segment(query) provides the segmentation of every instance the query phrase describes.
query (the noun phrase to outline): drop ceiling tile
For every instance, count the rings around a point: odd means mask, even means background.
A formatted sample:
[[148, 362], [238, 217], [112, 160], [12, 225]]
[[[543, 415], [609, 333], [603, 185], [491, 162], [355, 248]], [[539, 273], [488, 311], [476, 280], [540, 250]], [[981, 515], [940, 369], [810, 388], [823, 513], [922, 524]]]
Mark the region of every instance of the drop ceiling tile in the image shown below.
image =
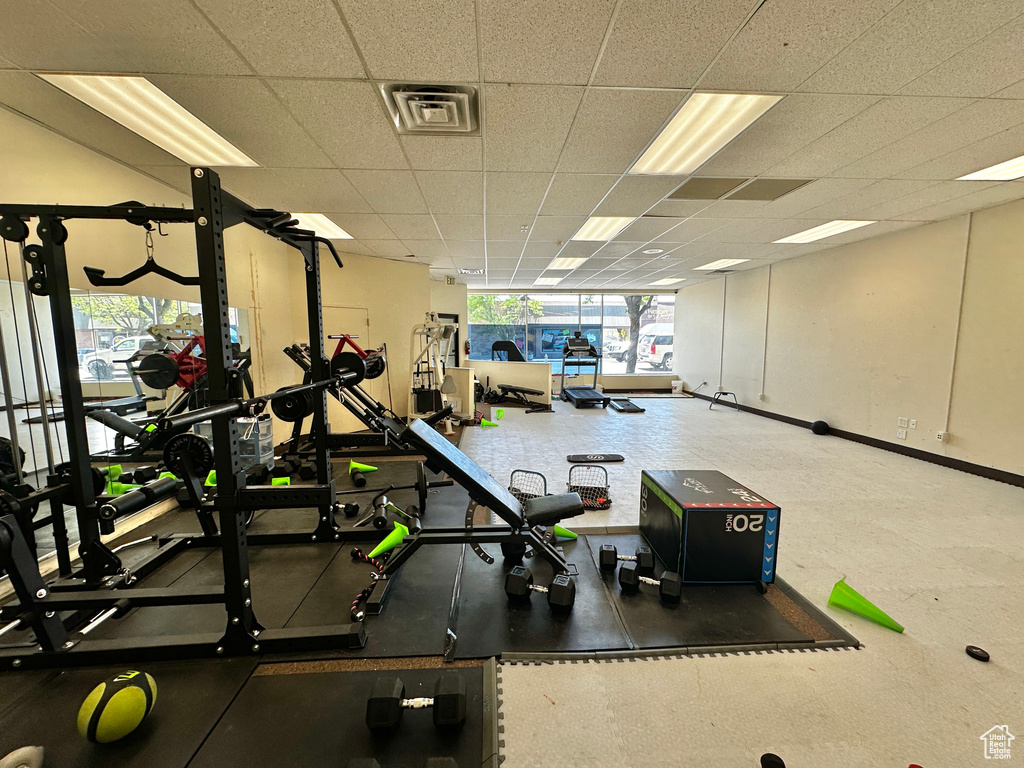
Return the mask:
[[684, 3], [655, 0], [625, 0], [620, 7], [594, 81], [596, 85], [684, 88], [694, 85], [706, 67], [744, 21], [751, 8], [751, 3], [746, 0], [700, 0]]
[[138, 170], [153, 177], [177, 191], [185, 195], [191, 195], [190, 167], [182, 163], [177, 166], [163, 166], [133, 165]]
[[455, 262], [459, 267], [466, 268], [484, 268], [484, 244], [482, 240], [471, 240], [467, 241], [459, 240], [445, 240], [446, 244]]
[[612, 241], [607, 243], [599, 250], [595, 253], [594, 258], [601, 261], [609, 259], [619, 259], [647, 245], [644, 241], [637, 242], [631, 241]]
[[546, 267], [551, 260], [559, 256], [565, 256], [562, 247], [554, 242], [536, 242], [532, 240], [526, 244], [523, 254], [524, 262], [528, 260], [530, 265], [535, 265], [539, 262], [545, 262], [540, 267]]
[[533, 226], [530, 237], [531, 241], [568, 242], [572, 236], [586, 221], [588, 217], [550, 216], [539, 216]]
[[410, 171], [384, 170], [349, 170], [344, 173], [350, 181], [377, 213], [427, 213], [427, 206]]
[[993, 98], [1021, 99], [1024, 98], [1024, 77], [1021, 80], [993, 94]]
[[645, 217], [638, 219], [624, 229], [620, 234], [622, 238], [632, 241], [647, 241], [652, 240], [667, 232], [684, 221], [684, 219], [661, 217]]
[[498, 241], [488, 241], [488, 257], [489, 265], [498, 262], [512, 265], [508, 268], [515, 268], [522, 256], [524, 248], [524, 243], [520, 242]]
[[858, 212], [865, 208], [879, 204], [898, 197], [919, 191], [933, 185], [933, 181], [919, 180], [889, 180], [878, 181], [850, 194], [839, 197], [801, 212], [801, 217], [835, 219], [860, 219]]
[[968, 105], [970, 100], [914, 97], [890, 97], [880, 101], [805, 147], [787, 159], [769, 169], [768, 175], [820, 177], [831, 173]]
[[[785, 235], [770, 236], [764, 232], [778, 226], [789, 227], [794, 225], [783, 220], [736, 219], [734, 220], [707, 220], [712, 222], [716, 221], [721, 225], [698, 238], [700, 243], [768, 243]], [[816, 224], [808, 224], [804, 227], [801, 222], [793, 232], [800, 231]]]
[[923, 221], [938, 220], [1022, 198], [1024, 198], [1024, 182], [1003, 182], [945, 202], [919, 209], [901, 216], [905, 220], [918, 220]]
[[598, 216], [639, 216], [657, 203], [682, 183], [685, 177], [673, 176], [627, 176], [622, 177], [593, 213]]
[[366, 240], [362, 242], [372, 250], [377, 256], [392, 258], [402, 258], [409, 255], [410, 251], [404, 243], [398, 240]]
[[414, 170], [478, 171], [482, 169], [482, 140], [477, 137], [437, 136], [420, 136], [402, 135], [399, 139], [408, 157], [410, 166]]
[[724, 226], [733, 220], [726, 219], [692, 218], [682, 222], [666, 233], [654, 239], [654, 243], [687, 243]]
[[474, 215], [483, 213], [483, 174], [479, 172], [441, 171], [418, 171], [415, 176], [431, 211], [436, 214], [451, 214]]
[[681, 101], [682, 93], [675, 91], [655, 91], [612, 89], [590, 89], [585, 96], [559, 165], [559, 171], [594, 173], [624, 173], [656, 134]]
[[489, 172], [486, 176], [486, 213], [491, 214], [536, 214], [551, 180], [551, 174], [541, 172], [525, 173]]
[[1024, 124], [986, 138], [931, 161], [897, 174], [896, 178], [951, 180], [1021, 155], [1021, 150], [1024, 145]]
[[[338, 78], [361, 78], [365, 76], [362, 66], [336, 8], [330, 3], [306, 3], [299, 13], [291, 0], [262, 0], [258, 3], [235, 0], [195, 0], [197, 5], [258, 73], [266, 76]], [[309, 51], [330, 51], [330, 56], [311, 56]]]
[[559, 173], [555, 175], [541, 211], [544, 215], [589, 215], [620, 177], [615, 175], [582, 174]]
[[[133, 165], [180, 165], [182, 161], [43, 80], [27, 72], [0, 72], [0, 102], [29, 117], [51, 127], [59, 133], [94, 149]], [[0, 23], [0, 30], [6, 25]]]
[[326, 213], [328, 217], [355, 238], [359, 240], [368, 239], [376, 240], [381, 239], [392, 239], [397, 236], [387, 225], [381, 217], [375, 214], [341, 213]]
[[354, 240], [349, 240], [343, 242], [337, 249], [344, 263], [346, 254], [350, 254], [370, 256], [377, 256], [370, 248], [358, 241]]
[[294, 80], [273, 79], [267, 81], [298, 121], [319, 144], [340, 168], [393, 169], [406, 169], [407, 164], [392, 128], [389, 123], [381, 100], [370, 82]]
[[763, 4], [724, 51], [700, 84], [702, 88], [763, 92], [791, 91], [858, 37], [900, 1], [898, 0], [870, 0], [845, 5], [839, 14], [835, 6], [815, 0], [777, 0]]
[[910, 0], [903, 3], [809, 78], [798, 89], [802, 91], [891, 94], [974, 42], [1007, 23], [1021, 13], [1020, 3], [1015, 0], [996, 0], [982, 4], [969, 0]]
[[219, 170], [223, 188], [257, 207], [271, 207], [286, 211], [305, 212], [371, 213], [370, 206], [340, 171], [333, 169], [296, 169], [224, 168]]
[[148, 80], [264, 167], [333, 168], [335, 164], [314, 142], [280, 102], [272, 90], [260, 80], [252, 78], [151, 76]]
[[453, 240], [482, 240], [484, 236], [484, 221], [483, 216], [472, 216], [439, 214], [434, 217], [443, 239], [447, 242]]
[[[763, 116], [702, 166], [699, 173], [706, 176], [752, 176], [761, 174], [878, 102], [878, 97], [822, 94], [792, 94], [785, 97]], [[776, 177], [786, 174], [773, 173]]]
[[[486, 218], [487, 236], [488, 241], [500, 240], [509, 241], [525, 241], [529, 236], [533, 223], [533, 215], [488, 215]], [[525, 226], [526, 230], [522, 231]]]
[[753, 259], [759, 259], [780, 254], [791, 246], [787, 245], [770, 243], [757, 244], [753, 243], [725, 243], [718, 245], [711, 250], [706, 252], [716, 259], [736, 258]]
[[865, 220], [878, 220], [902, 218], [902, 215], [926, 207], [946, 202], [994, 184], [994, 182], [971, 182], [950, 181], [946, 182], [929, 182], [927, 187], [857, 211], [857, 218]]
[[559, 257], [572, 258], [588, 258], [594, 255], [605, 244], [601, 243], [578, 241], [569, 241], [564, 243], [559, 253]]
[[767, 203], [760, 203], [744, 201], [722, 200], [696, 214], [698, 218], [708, 217], [717, 218], [759, 218], [763, 219], [788, 218], [816, 206], [867, 187], [874, 182], [870, 179], [825, 178], [816, 180], [775, 201]]
[[[517, 271], [525, 273], [530, 272], [543, 272], [547, 270], [549, 265], [554, 257], [554, 253], [548, 256], [523, 257], [519, 264]], [[555, 274], [565, 274], [565, 270], [554, 270]]]
[[[74, 25], [90, 33], [78, 36], [68, 49], [82, 56], [84, 66], [70, 64], [64, 71], [94, 71], [94, 54], [88, 49], [101, 46], [109, 63], [105, 68], [107, 72], [227, 75], [252, 73], [247, 64], [212, 27], [189, 0], [172, 0], [146, 4], [144, 13], [133, 0], [108, 0], [85, 3], [74, 0], [53, 0], [51, 4], [75, 21]], [[51, 69], [56, 66], [48, 54], [55, 48], [49, 43], [39, 46], [31, 68]], [[47, 32], [64, 24], [50, 10], [38, 20]], [[7, 55], [17, 59], [9, 49]]]
[[563, 0], [555, 4], [544, 0], [520, 0], [511, 4], [505, 0], [481, 0], [481, 56], [484, 80], [491, 82], [562, 84], [587, 84], [615, 5], [614, 0]]
[[972, 96], [983, 97], [1010, 86], [1024, 78], [1024, 64], [1021, 57], [1021, 42], [1024, 38], [1024, 16], [1021, 16], [944, 61], [906, 85], [900, 92], [905, 94], [945, 96]]
[[[24, 68], [69, 72], [76, 71], [110, 71], [113, 63], [110, 53], [104, 44], [101, 36], [77, 24], [44, 0], [19, 0], [17, 13], [7, 12], [0, 27], [0, 48], [6, 58]], [[46, 45], [40, 45], [41, 35], [45, 35]]]
[[[719, 241], [724, 242], [772, 243], [776, 240], [828, 223], [831, 219], [816, 218], [801, 218], [797, 219], [782, 220], [766, 222], [762, 221], [760, 227], [753, 226], [735, 237], [727, 237]], [[829, 242], [835, 238], [827, 238]]]
[[[492, 84], [485, 86], [486, 169], [490, 171], [553, 171], [583, 94], [583, 88], [551, 86]], [[522, 115], [530, 115], [530, 119], [524, 121]]]
[[667, 200], [658, 203], [648, 211], [647, 216], [665, 216], [679, 218], [687, 218], [699, 213], [709, 207], [713, 203], [710, 201], [677, 201]]
[[373, 78], [377, 79], [436, 84], [479, 80], [477, 57], [476, 17], [473, 0], [418, 0], [414, 3], [375, 2], [371, 0], [340, 0], [339, 5]]
[[977, 101], [857, 161], [838, 170], [836, 174], [845, 177], [863, 177], [876, 178], [889, 177], [1016, 126], [1024, 123], [1024, 101], [986, 99]]
[[430, 240], [441, 239], [435, 224], [432, 216], [428, 214], [384, 214], [380, 218], [394, 234], [393, 236], [403, 240]]
[[439, 240], [402, 240], [408, 251], [416, 256], [418, 260], [433, 267], [442, 266], [453, 266], [453, 262], [445, 244]]

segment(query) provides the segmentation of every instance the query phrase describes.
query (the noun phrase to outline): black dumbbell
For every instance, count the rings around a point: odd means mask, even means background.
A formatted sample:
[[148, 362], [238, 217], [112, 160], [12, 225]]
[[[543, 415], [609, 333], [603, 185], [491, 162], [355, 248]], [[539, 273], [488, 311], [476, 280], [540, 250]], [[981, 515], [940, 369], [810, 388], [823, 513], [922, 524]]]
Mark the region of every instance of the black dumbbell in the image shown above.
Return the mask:
[[518, 540], [501, 542], [501, 551], [504, 559], [516, 562], [520, 562], [524, 559], [527, 549], [527, 543], [520, 539]]
[[309, 462], [305, 462], [300, 464], [297, 470], [297, 473], [300, 479], [307, 480], [312, 480], [316, 478], [317, 471], [315, 464]]
[[537, 585], [533, 583], [533, 576], [530, 570], [522, 566], [514, 566], [507, 575], [505, 582], [505, 593], [512, 599], [528, 599], [533, 591], [546, 594], [549, 605], [553, 608], [571, 610], [574, 604], [576, 593], [576, 584], [568, 575], [562, 574], [556, 575], [549, 586]]
[[347, 518], [352, 518], [358, 515], [360, 508], [359, 503], [350, 503], [334, 502], [334, 515], [343, 514]]
[[655, 566], [654, 554], [649, 546], [638, 546], [634, 556], [618, 555], [615, 545], [606, 544], [601, 546], [599, 554], [600, 568], [607, 571], [614, 571], [620, 561], [637, 563], [639, 572], [644, 574], [653, 573]]
[[415, 709], [432, 708], [434, 725], [439, 728], [456, 728], [462, 726], [466, 719], [467, 697], [465, 680], [456, 672], [445, 672], [436, 680], [433, 698], [405, 698], [405, 686], [399, 677], [378, 678], [366, 706], [366, 725], [372, 730], [385, 730], [397, 726], [405, 709]]
[[136, 484], [143, 484], [154, 481], [158, 478], [160, 473], [156, 467], [151, 465], [136, 467], [133, 474], [133, 482]]
[[621, 589], [625, 592], [637, 592], [641, 583], [657, 586], [662, 600], [666, 602], [679, 602], [682, 594], [682, 580], [680, 574], [667, 571], [663, 572], [660, 579], [655, 579], [641, 575], [636, 562], [624, 562], [619, 570], [618, 579]]

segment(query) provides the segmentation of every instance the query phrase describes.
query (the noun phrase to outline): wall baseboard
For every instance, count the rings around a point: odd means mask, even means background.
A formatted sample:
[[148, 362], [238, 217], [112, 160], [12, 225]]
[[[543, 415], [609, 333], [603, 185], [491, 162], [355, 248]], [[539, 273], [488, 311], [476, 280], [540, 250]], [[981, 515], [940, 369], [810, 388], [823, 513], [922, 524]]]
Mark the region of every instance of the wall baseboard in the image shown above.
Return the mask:
[[[1024, 488], [1024, 476], [990, 467], [946, 456], [856, 433], [831, 428], [829, 434], [848, 440], [913, 458], [1011, 485]], [[809, 429], [812, 422], [740, 404], [738, 407], [723, 399], [719, 404], [756, 415]], [[689, 392], [695, 397], [711, 402], [712, 396], [694, 392]]]

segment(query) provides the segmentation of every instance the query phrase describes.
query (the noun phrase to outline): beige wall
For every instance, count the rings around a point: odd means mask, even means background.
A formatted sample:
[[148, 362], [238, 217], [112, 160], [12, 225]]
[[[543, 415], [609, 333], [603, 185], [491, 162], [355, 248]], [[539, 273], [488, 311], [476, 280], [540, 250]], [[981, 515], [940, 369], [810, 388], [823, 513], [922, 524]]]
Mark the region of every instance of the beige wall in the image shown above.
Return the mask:
[[465, 339], [468, 331], [468, 318], [467, 285], [457, 283], [453, 286], [449, 286], [442, 280], [431, 279], [429, 283], [430, 299], [430, 311], [458, 315], [460, 327], [460, 339]]
[[[1024, 412], [1013, 396], [1024, 387], [1024, 358], [1018, 340], [1024, 336], [1024, 316], [1017, 309], [1024, 286], [1024, 264], [1019, 245], [1024, 239], [1024, 200], [1006, 205], [743, 272], [683, 289], [677, 301], [675, 338], [676, 370], [690, 390], [707, 379], [706, 393], [720, 386], [736, 393], [741, 403], [805, 420], [825, 419], [835, 428], [1018, 473], [1024, 472]], [[897, 438], [899, 417], [917, 420], [904, 441]], [[938, 442], [936, 432], [950, 432], [948, 443]]]
[[529, 396], [531, 400], [547, 404], [551, 401], [552, 376], [550, 363], [532, 362], [519, 362], [480, 360], [471, 361], [477, 379], [486, 386], [489, 377], [491, 388], [497, 390], [499, 384], [519, 386], [540, 391], [544, 394], [540, 396]]

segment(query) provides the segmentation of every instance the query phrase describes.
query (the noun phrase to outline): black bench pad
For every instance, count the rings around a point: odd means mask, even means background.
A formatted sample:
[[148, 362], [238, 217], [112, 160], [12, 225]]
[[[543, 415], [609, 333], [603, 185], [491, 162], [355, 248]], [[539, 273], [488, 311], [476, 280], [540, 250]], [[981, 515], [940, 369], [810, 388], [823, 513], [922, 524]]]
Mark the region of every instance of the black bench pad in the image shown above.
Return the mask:
[[527, 501], [525, 507], [525, 516], [529, 526], [554, 524], [565, 518], [577, 516], [585, 511], [582, 500], [577, 492], [537, 497]]
[[512, 385], [499, 384], [498, 387], [502, 394], [511, 393], [519, 393], [532, 396], [543, 396], [543, 391], [518, 386]]

